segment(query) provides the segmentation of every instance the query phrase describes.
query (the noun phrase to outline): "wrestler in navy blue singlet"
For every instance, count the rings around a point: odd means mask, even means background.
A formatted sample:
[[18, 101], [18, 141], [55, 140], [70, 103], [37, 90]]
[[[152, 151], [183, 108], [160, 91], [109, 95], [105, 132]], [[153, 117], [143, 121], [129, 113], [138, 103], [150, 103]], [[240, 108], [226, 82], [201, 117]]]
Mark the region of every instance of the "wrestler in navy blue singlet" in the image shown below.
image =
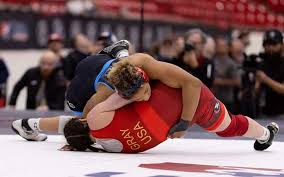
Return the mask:
[[67, 89], [66, 96], [67, 103], [70, 109], [76, 113], [76, 115], [81, 116], [85, 105], [92, 95], [96, 93], [96, 87], [99, 83], [104, 85], [113, 90], [115, 89], [107, 82], [105, 78], [105, 74], [108, 69], [113, 63], [117, 61], [116, 59], [112, 59], [107, 55], [92, 55], [81, 61], [76, 68], [75, 75]]

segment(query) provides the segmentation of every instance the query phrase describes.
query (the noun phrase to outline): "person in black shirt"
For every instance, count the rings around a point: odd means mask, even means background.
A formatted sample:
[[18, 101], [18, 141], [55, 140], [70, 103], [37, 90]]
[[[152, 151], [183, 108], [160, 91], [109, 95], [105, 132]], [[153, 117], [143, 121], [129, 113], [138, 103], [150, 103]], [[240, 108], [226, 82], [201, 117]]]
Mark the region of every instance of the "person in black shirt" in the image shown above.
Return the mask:
[[0, 60], [0, 84], [5, 83], [6, 83], [9, 76], [9, 72], [7, 67], [3, 59], [1, 57]]
[[65, 59], [64, 66], [64, 72], [66, 79], [70, 81], [71, 80], [73, 79], [75, 74], [75, 70], [79, 62], [80, 62], [88, 56], [89, 56], [91, 47], [91, 43], [84, 34], [77, 34], [74, 39], [73, 42], [74, 49], [69, 53]]
[[195, 29], [194, 29], [185, 34], [184, 39], [185, 42], [184, 47], [182, 52], [179, 52], [178, 56], [169, 62], [180, 67], [193, 75], [202, 81], [207, 87], [212, 88], [214, 77], [214, 63], [208, 58], [206, 58], [210, 55], [204, 57], [204, 53], [208, 53], [208, 52], [204, 50], [204, 45], [206, 44], [207, 40], [207, 36], [205, 36], [201, 30]]
[[117, 37], [113, 33], [106, 31], [102, 31], [104, 32], [101, 32], [94, 43], [94, 44], [92, 48], [92, 54], [96, 54], [100, 52], [103, 48], [107, 47], [118, 41]]
[[[190, 65], [191, 70], [191, 74], [200, 79], [207, 87], [212, 88], [213, 83], [214, 79], [214, 65], [213, 61], [208, 58], [203, 54], [204, 46], [206, 44], [208, 36], [202, 31], [199, 29], [192, 29], [187, 32], [184, 36], [185, 45], [190, 45], [194, 46], [197, 63], [195, 62], [194, 64]], [[187, 55], [192, 55], [192, 54], [185, 49], [184, 56], [187, 57]]]
[[40, 63], [38, 67], [35, 67], [27, 70], [20, 80], [15, 85], [11, 96], [9, 105], [13, 108], [16, 104], [17, 99], [20, 92], [24, 87], [27, 87], [27, 98], [26, 107], [27, 109], [48, 110], [64, 110], [64, 102], [65, 98], [66, 82], [62, 70], [58, 69], [57, 66], [58, 60], [58, 56], [50, 51], [46, 51], [41, 57]]
[[266, 115], [276, 116], [277, 115], [284, 114], [283, 104], [284, 96], [284, 59], [281, 55], [281, 48], [283, 44], [283, 37], [280, 31], [276, 30], [270, 30], [265, 32], [263, 43], [264, 53], [259, 53], [259, 57], [263, 59], [262, 70], [258, 70], [256, 73], [256, 81], [257, 86], [263, 86], [257, 88], [263, 88], [265, 95], [265, 105], [262, 110], [262, 113]]
[[0, 58], [0, 107], [5, 107], [6, 101], [6, 91], [7, 80], [9, 76], [9, 72], [7, 67], [3, 59]]

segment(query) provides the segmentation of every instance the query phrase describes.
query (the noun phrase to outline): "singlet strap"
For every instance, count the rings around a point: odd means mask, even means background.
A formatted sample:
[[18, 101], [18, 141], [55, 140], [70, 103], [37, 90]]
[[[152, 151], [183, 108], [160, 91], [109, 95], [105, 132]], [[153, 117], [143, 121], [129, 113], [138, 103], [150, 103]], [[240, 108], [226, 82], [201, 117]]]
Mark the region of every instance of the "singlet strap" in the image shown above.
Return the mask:
[[96, 92], [96, 86], [97, 88], [98, 84], [102, 84], [109, 88], [109, 89], [114, 90], [116, 89], [109, 83], [105, 77], [105, 75], [107, 71], [112, 64], [116, 59], [112, 59], [105, 63], [102, 69], [96, 78], [94, 84], [94, 88]]

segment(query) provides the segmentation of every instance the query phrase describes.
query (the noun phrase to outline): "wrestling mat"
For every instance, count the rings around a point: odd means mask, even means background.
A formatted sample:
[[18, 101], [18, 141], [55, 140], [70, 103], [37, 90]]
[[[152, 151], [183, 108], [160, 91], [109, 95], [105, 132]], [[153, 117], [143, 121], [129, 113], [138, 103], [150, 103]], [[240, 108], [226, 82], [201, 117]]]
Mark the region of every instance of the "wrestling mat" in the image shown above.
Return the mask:
[[[46, 116], [59, 115], [63, 113], [51, 112], [46, 114], [28, 111], [21, 112], [15, 111], [0, 111], [0, 177], [275, 177], [284, 177], [284, 137], [283, 135], [284, 123], [283, 119], [273, 120], [280, 124], [280, 132], [276, 141], [267, 151], [261, 152], [254, 151], [253, 146], [253, 140], [235, 138], [230, 140], [228, 139], [220, 139], [215, 134], [206, 133], [198, 128], [194, 127], [189, 131], [186, 137], [191, 139], [182, 139], [168, 140], [155, 148], [143, 153], [133, 154], [100, 153], [88, 152], [74, 152], [58, 151], [65, 143], [64, 137], [57, 135], [49, 135], [48, 140], [44, 142], [28, 142], [13, 133], [10, 128], [11, 121], [17, 118]], [[265, 125], [272, 120], [260, 120], [261, 124]]]

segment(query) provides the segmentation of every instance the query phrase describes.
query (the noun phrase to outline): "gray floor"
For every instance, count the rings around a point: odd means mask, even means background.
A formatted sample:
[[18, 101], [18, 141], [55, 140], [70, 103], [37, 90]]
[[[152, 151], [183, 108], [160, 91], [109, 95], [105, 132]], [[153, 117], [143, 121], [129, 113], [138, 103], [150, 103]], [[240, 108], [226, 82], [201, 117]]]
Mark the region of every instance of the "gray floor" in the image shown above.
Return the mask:
[[[10, 127], [12, 121], [18, 119], [26, 118], [31, 117], [44, 117], [60, 115], [71, 115], [71, 113], [69, 112], [65, 112], [51, 111], [47, 112], [27, 111], [22, 111], [4, 110], [0, 110], [0, 134], [14, 134]], [[197, 126], [193, 126], [188, 130], [188, 134], [184, 137], [190, 139], [225, 139], [220, 137], [219, 137], [215, 134], [206, 132]], [[258, 122], [263, 125], [266, 125], [270, 122], [274, 121], [274, 122], [278, 123], [279, 127], [280, 127], [280, 131], [276, 139], [277, 141], [281, 141], [284, 142], [284, 118], [271, 118], [269, 119], [257, 119]], [[236, 137], [238, 138], [229, 138], [232, 139], [248, 139], [246, 138]]]

